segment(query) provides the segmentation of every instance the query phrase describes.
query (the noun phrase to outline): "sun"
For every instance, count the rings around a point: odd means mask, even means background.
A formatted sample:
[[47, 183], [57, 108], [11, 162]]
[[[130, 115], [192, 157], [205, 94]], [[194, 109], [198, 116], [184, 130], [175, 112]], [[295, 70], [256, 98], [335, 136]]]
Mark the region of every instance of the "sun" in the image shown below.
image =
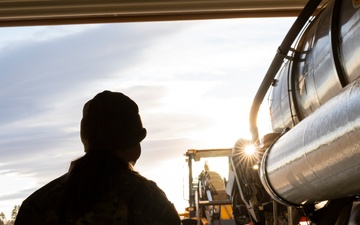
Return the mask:
[[246, 155], [250, 156], [254, 154], [256, 150], [255, 146], [250, 144], [251, 145], [248, 145], [244, 147], [244, 151]]

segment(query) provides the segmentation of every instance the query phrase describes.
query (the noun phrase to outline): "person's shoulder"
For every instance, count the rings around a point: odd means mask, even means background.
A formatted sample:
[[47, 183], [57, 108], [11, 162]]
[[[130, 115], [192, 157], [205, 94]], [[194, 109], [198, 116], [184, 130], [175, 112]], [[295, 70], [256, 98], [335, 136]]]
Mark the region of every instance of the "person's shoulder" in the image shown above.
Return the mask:
[[114, 194], [123, 193], [127, 193], [126, 196], [137, 196], [134, 198], [140, 198], [145, 201], [151, 197], [149, 196], [155, 196], [159, 197], [162, 196], [166, 198], [165, 194], [158, 186], [155, 182], [143, 176], [136, 171], [128, 170], [130, 171], [123, 172], [116, 175], [111, 179], [112, 181], [111, 189], [117, 193]]
[[52, 199], [51, 197], [54, 195], [59, 195], [59, 194], [63, 188], [64, 182], [65, 184], [66, 174], [63, 175], [49, 182], [34, 192], [28, 197], [24, 200], [23, 205], [29, 204], [34, 205], [41, 205], [45, 202], [43, 201], [48, 201]]
[[[113, 199], [116, 199], [118, 193], [122, 196], [126, 195], [128, 200], [127, 205], [131, 215], [129, 219], [131, 219], [133, 224], [148, 224], [146, 223], [160, 225], [171, 224], [175, 225], [180, 223], [179, 217], [174, 206], [167, 198], [165, 194], [158, 186], [155, 182], [145, 177], [134, 171], [127, 171], [126, 173], [118, 174], [117, 177], [118, 179], [114, 179], [115, 185], [111, 186], [117, 190], [112, 193]], [[118, 176], [122, 176], [120, 180]]]
[[[56, 221], [57, 215], [56, 217], [55, 208], [57, 204], [61, 199], [61, 192], [65, 179], [65, 175], [62, 176], [51, 181], [39, 189], [34, 192], [28, 197], [24, 200], [20, 207], [15, 223], [17, 225], [21, 225], [25, 224], [27, 225], [34, 224], [56, 224], [55, 222], [53, 223], [50, 221]], [[43, 221], [47, 221], [46, 223]]]
[[134, 185], [138, 186], [140, 184], [145, 184], [145, 186], [149, 185], [150, 186], [156, 186], [156, 183], [151, 180], [148, 179], [140, 174], [136, 171], [132, 170], [128, 169], [130, 170], [120, 171], [118, 173], [114, 173], [113, 176], [112, 180], [116, 183], [117, 182], [122, 185], [125, 183], [131, 185], [131, 186]]
[[135, 171], [133, 178], [133, 180], [137, 187], [144, 190], [150, 191], [154, 191], [158, 192], [158, 191], [162, 192], [162, 191], [154, 181], [147, 178], [143, 176], [136, 172]]
[[147, 204], [148, 204], [171, 205], [172, 203], [168, 200], [166, 195], [164, 191], [153, 181], [137, 173], [136, 173], [133, 178], [134, 178], [132, 186], [133, 186], [133, 190], [135, 195], [138, 200], [144, 203], [147, 201], [146, 205]]
[[153, 181], [145, 178], [146, 179], [142, 180], [145, 183], [137, 189], [138, 196], [133, 200], [137, 199], [139, 205], [143, 205], [146, 210], [142, 210], [139, 216], [145, 218], [144, 221], [149, 221], [149, 224], [163, 225], [170, 224], [175, 225], [180, 223], [180, 218], [173, 204], [167, 197], [164, 191]]

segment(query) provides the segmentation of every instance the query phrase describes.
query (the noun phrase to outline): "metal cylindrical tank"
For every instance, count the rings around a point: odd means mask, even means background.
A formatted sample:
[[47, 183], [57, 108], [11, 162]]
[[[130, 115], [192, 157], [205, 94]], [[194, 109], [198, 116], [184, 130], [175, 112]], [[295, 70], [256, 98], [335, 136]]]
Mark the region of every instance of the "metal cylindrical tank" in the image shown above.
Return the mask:
[[271, 123], [273, 128], [273, 132], [281, 133], [286, 127], [292, 127], [295, 125], [294, 116], [296, 114], [293, 109], [292, 101], [290, 97], [288, 86], [289, 78], [288, 79], [289, 73], [292, 67], [292, 61], [287, 61], [280, 70], [277, 76], [278, 79], [273, 83], [272, 95], [272, 99], [277, 101], [272, 103], [270, 109], [270, 113]]
[[306, 118], [276, 141], [267, 151], [263, 158], [260, 171], [261, 181], [269, 193], [275, 199], [283, 203], [293, 205], [309, 204], [318, 201], [335, 199], [360, 194], [360, 82], [360, 78], [344, 88], [337, 96], [328, 101], [311, 115]]
[[356, 0], [336, 0], [330, 2], [328, 6], [317, 15], [313, 22], [309, 25], [300, 38], [296, 48], [293, 59], [286, 62], [278, 74], [277, 77], [278, 82], [273, 86], [270, 99], [270, 109], [272, 128], [274, 132], [280, 132], [288, 127], [292, 128], [303, 119], [310, 115], [332, 98], [338, 94], [344, 87], [356, 79], [360, 76], [360, 7]]
[[293, 87], [291, 88], [295, 95], [294, 101], [297, 105], [298, 109], [297, 115], [302, 119], [310, 115], [318, 108], [338, 93], [343, 88], [339, 78], [336, 68], [334, 51], [332, 43], [333, 38], [337, 39], [337, 35], [332, 28], [334, 19], [334, 7], [335, 1], [332, 1], [326, 8], [314, 21], [303, 36], [298, 47], [294, 62], [291, 78], [293, 82]]
[[341, 48], [339, 49], [340, 59], [343, 66], [344, 72], [349, 82], [354, 81], [360, 74], [360, 9], [360, 5], [359, 1], [354, 0], [350, 1], [342, 1], [341, 6], [341, 10], [339, 18], [340, 34], [340, 38], [339, 40]]

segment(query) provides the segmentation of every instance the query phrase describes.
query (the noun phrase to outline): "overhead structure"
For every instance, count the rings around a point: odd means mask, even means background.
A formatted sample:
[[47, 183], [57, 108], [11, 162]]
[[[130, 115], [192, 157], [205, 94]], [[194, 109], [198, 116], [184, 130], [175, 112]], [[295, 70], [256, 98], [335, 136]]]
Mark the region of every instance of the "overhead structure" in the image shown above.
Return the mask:
[[205, 0], [118, 0], [0, 0], [0, 26], [22, 26], [45, 25], [77, 24], [90, 23], [132, 22], [151, 21], [186, 20], [205, 19], [238, 18], [255, 17], [278, 17], [297, 16], [304, 7], [308, 0]]

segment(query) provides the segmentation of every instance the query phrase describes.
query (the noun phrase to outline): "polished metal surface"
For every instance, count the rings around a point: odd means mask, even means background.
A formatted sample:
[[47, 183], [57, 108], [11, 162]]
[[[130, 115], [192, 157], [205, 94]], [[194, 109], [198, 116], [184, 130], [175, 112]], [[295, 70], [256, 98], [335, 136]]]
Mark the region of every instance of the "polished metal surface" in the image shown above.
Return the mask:
[[[345, 69], [346, 75], [349, 81], [350, 82], [356, 79], [360, 74], [360, 16], [360, 12], [359, 8], [360, 6], [359, 1], [352, 0], [354, 1], [342, 1], [342, 7], [341, 14], [339, 19], [341, 28], [341, 50], [340, 48], [342, 58], [341, 59]], [[354, 4], [357, 2], [357, 5]]]
[[292, 128], [295, 124], [294, 118], [297, 122], [297, 119], [293, 115], [295, 114], [294, 109], [293, 103], [292, 99], [289, 94], [290, 88], [288, 84], [289, 80], [288, 78], [289, 74], [289, 70], [291, 69], [292, 65], [291, 61], [287, 61], [281, 69], [277, 76], [277, 80], [274, 82], [272, 90], [271, 97], [270, 101], [271, 101], [270, 107], [271, 123], [273, 132], [277, 133], [281, 133], [286, 127]]
[[[304, 36], [302, 41], [300, 42], [306, 45], [299, 46], [298, 52], [303, 53], [302, 59], [299, 63], [295, 62], [292, 76], [295, 81], [296, 101], [298, 104], [300, 117], [304, 118], [310, 115], [318, 108], [338, 93], [342, 88], [335, 65], [334, 56], [332, 46], [332, 31], [331, 29], [332, 25], [331, 21], [333, 14], [334, 0], [310, 26], [308, 33]], [[304, 66], [307, 68], [304, 70]]]
[[279, 201], [296, 205], [315, 203], [316, 201], [329, 200], [360, 194], [360, 91], [360, 78], [345, 88], [337, 95], [317, 110], [310, 116], [306, 118], [284, 135], [267, 151], [266, 155], [263, 159], [260, 173], [262, 182], [270, 194]]
[[271, 85], [273, 83], [277, 73], [280, 70], [284, 60], [288, 54], [290, 50], [292, 45], [307, 23], [309, 19], [316, 15], [321, 7], [322, 0], [312, 0], [307, 2], [307, 3], [291, 27], [278, 48], [276, 53], [255, 95], [250, 111], [249, 121], [251, 136], [252, 134], [252, 140], [255, 144], [259, 142], [259, 134], [257, 124], [257, 116], [262, 102]]
[[310, 115], [323, 105], [342, 90], [344, 86], [358, 78], [360, 74], [360, 9], [359, 5], [354, 5], [356, 1], [352, 0], [341, 1], [337, 0], [329, 3], [326, 8], [322, 11], [307, 28], [299, 39], [293, 59], [285, 62], [283, 70], [277, 75], [277, 79], [281, 81], [273, 87], [270, 106], [272, 126], [273, 132], [280, 132], [287, 127], [291, 128], [303, 119]]
[[307, 0], [251, 0], [179, 0], [175, 1], [167, 0], [134, 0], [130, 1], [120, 0], [48, 0], [0, 0], [0, 26], [20, 26], [33, 25], [56, 24], [95, 23], [122, 22], [153, 21], [200, 19], [234, 18], [251, 17], [274, 17], [297, 16], [307, 2]]

